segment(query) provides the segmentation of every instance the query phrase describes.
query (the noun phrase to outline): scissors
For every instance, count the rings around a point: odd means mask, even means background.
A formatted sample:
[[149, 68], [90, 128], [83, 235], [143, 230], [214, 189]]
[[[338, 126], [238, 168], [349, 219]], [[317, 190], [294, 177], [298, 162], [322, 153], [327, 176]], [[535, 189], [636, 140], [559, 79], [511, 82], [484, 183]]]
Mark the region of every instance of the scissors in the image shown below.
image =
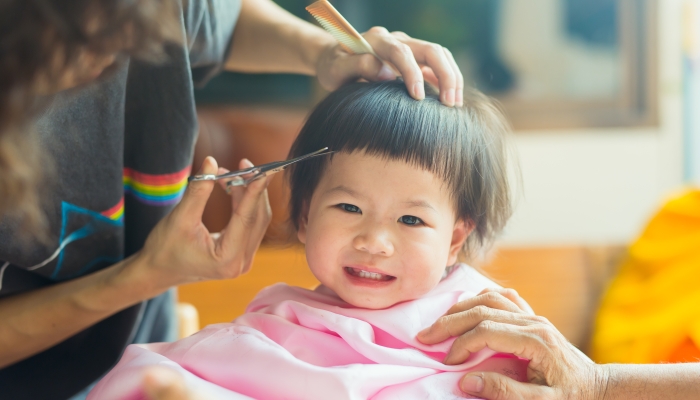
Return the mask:
[[[228, 187], [237, 186], [246, 186], [250, 183], [256, 180], [273, 174], [281, 171], [290, 165], [298, 162], [318, 156], [325, 155], [333, 153], [333, 151], [329, 151], [327, 146], [321, 149], [295, 158], [283, 161], [278, 161], [218, 175], [211, 174], [195, 175], [188, 178], [188, 182], [199, 181], [210, 181], [224, 179], [231, 179], [227, 184]], [[254, 175], [246, 179], [241, 176], [249, 174]]]

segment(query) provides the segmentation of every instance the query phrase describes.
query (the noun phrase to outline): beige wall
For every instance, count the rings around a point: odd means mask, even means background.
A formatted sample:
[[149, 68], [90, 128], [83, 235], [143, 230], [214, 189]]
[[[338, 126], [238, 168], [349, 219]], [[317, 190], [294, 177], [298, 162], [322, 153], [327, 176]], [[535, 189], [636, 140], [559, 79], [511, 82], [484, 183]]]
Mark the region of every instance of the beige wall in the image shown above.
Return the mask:
[[511, 245], [600, 244], [622, 244], [632, 240], [664, 197], [682, 185], [682, 26], [682, 6], [685, 0], [658, 0], [658, 25], [659, 127], [631, 129], [601, 129], [566, 131], [528, 131], [516, 132], [514, 141], [519, 157], [523, 182], [523, 186], [515, 214], [506, 231], [501, 243]]

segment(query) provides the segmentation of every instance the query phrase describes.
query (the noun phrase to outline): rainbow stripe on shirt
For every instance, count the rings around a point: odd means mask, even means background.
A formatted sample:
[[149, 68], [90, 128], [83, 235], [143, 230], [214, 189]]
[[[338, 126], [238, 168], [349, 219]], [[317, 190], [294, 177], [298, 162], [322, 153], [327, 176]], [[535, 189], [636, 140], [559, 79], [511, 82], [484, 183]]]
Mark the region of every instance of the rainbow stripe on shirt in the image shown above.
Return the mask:
[[175, 173], [155, 175], [142, 173], [129, 168], [124, 168], [123, 173], [123, 183], [125, 193], [129, 193], [142, 203], [155, 206], [165, 206], [177, 203], [181, 198], [187, 185], [187, 179], [192, 168], [188, 166], [184, 169]]
[[107, 210], [100, 213], [102, 215], [112, 220], [117, 221], [121, 221], [123, 217], [124, 213], [124, 198], [122, 197], [120, 201], [114, 206]]

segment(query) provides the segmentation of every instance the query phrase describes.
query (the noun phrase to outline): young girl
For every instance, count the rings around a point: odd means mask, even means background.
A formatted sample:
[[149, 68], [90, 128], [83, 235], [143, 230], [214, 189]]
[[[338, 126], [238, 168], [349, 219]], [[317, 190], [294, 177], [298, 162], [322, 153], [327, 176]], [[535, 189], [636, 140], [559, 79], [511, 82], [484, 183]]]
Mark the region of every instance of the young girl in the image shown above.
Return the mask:
[[172, 343], [130, 346], [119, 363], [96, 387], [89, 398], [141, 398], [142, 369], [147, 365], [163, 364], [179, 371], [188, 387], [216, 398], [297, 398], [312, 399], [465, 398], [457, 383], [467, 370], [497, 371], [523, 381], [528, 362], [486, 349], [472, 355], [463, 365], [443, 365], [451, 340], [432, 346], [421, 344], [414, 337], [459, 301], [474, 296], [487, 287], [498, 286], [470, 267], [458, 263], [459, 255], [490, 240], [502, 228], [511, 213], [503, 136], [506, 129], [501, 116], [485, 98], [475, 93], [462, 108], [447, 108], [433, 95], [420, 102], [412, 99], [401, 82], [353, 83], [329, 95], [313, 111], [292, 148], [292, 158], [327, 146], [336, 152], [330, 156], [318, 157], [292, 166], [289, 176], [291, 190], [290, 217], [300, 241], [305, 244], [308, 266], [322, 284], [314, 291], [278, 284], [262, 290], [243, 315], [231, 323], [213, 325], [188, 338]]

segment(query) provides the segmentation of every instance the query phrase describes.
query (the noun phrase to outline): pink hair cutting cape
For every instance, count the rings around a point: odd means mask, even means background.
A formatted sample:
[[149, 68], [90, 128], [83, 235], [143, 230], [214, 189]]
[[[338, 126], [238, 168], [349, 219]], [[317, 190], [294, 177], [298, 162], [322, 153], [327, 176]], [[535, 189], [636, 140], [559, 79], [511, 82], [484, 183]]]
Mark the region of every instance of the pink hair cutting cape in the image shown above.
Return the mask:
[[496, 371], [521, 381], [526, 379], [527, 361], [486, 349], [474, 354], [463, 364], [449, 367], [441, 362], [454, 339], [432, 346], [423, 345], [415, 339], [416, 334], [433, 323], [457, 302], [475, 296], [485, 288], [498, 286], [465, 264], [451, 272], [436, 288], [420, 299], [397, 304], [387, 309], [373, 310], [352, 307], [337, 297], [283, 284], [277, 284], [262, 290], [249, 306], [245, 314], [230, 323], [211, 325], [191, 336], [176, 342], [129, 346], [118, 364], [95, 387], [87, 399], [144, 399], [141, 387], [143, 367], [157, 365], [167, 366], [179, 372], [187, 386], [206, 399], [440, 399], [469, 398], [458, 389], [458, 380], [468, 371]]

